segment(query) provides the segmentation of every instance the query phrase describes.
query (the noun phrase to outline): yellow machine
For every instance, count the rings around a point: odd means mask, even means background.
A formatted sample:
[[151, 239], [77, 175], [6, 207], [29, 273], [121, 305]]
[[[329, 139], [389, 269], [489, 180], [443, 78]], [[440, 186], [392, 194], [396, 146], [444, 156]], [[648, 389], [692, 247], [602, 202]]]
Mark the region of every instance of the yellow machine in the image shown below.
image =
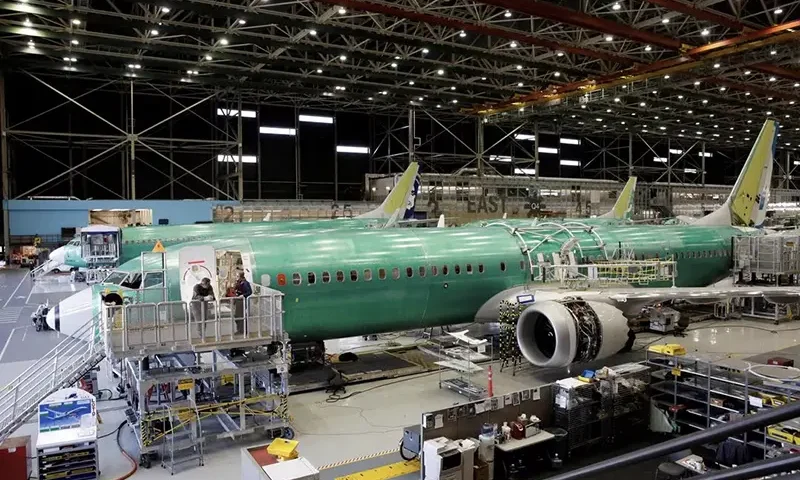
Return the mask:
[[671, 355], [675, 356], [686, 355], [687, 351], [682, 345], [678, 344], [666, 344], [662, 345], [655, 345], [648, 347], [649, 352], [657, 353], [665, 355]]
[[267, 453], [275, 457], [280, 461], [290, 460], [298, 458], [297, 447], [299, 443], [298, 441], [278, 438], [272, 441], [267, 448]]
[[800, 431], [794, 428], [781, 425], [778, 424], [768, 427], [767, 431], [768, 435], [778, 440], [779, 440], [796, 445], [800, 445]]

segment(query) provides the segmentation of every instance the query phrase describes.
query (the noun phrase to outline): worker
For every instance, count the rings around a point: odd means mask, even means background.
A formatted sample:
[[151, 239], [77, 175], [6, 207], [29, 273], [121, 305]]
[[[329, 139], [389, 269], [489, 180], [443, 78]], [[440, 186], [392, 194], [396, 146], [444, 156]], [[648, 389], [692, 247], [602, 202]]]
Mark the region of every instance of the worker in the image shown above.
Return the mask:
[[198, 332], [201, 338], [205, 338], [205, 323], [208, 318], [208, 302], [216, 300], [209, 278], [203, 277], [200, 282], [193, 287], [192, 306], [192, 312], [194, 319], [198, 326]]
[[237, 280], [234, 291], [236, 297], [243, 297], [243, 298], [235, 300], [236, 322], [236, 333], [240, 334], [244, 333], [244, 321], [246, 309], [244, 307], [248, 297], [252, 295], [252, 288], [245, 276], [244, 272], [240, 271], [237, 276]]

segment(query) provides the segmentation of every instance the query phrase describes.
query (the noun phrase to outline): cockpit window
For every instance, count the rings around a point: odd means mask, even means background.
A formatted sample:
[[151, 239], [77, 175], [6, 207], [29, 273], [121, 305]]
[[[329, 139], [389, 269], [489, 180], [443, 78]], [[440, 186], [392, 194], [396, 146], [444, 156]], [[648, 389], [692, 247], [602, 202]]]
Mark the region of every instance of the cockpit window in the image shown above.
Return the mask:
[[122, 283], [126, 278], [128, 276], [128, 272], [112, 272], [102, 283], [108, 283], [118, 285]]
[[80, 246], [80, 239], [74, 239], [69, 242], [68, 241], [68, 245], [73, 246]]

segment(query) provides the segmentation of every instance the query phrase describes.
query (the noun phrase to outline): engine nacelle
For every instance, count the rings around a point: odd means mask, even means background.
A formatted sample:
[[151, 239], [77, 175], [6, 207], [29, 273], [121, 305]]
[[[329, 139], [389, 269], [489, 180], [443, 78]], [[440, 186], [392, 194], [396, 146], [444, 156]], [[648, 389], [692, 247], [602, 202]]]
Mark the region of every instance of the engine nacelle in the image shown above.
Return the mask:
[[607, 357], [619, 352], [626, 344], [629, 332], [628, 321], [619, 309], [605, 303], [575, 299], [538, 301], [522, 312], [517, 323], [517, 339], [522, 355], [534, 365], [542, 367], [560, 367], [579, 362], [586, 362]]

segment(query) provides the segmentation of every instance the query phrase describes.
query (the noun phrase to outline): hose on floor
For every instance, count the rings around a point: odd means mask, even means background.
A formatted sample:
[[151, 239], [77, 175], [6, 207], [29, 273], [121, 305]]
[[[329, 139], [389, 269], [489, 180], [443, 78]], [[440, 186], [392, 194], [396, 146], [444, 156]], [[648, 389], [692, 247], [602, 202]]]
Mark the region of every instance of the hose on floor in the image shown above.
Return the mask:
[[122, 446], [120, 440], [120, 434], [123, 428], [127, 421], [123, 421], [117, 429], [116, 442], [120, 451], [128, 460], [131, 464], [132, 468], [129, 472], [124, 475], [117, 478], [116, 480], [125, 480], [134, 475], [138, 469], [138, 464], [135, 460]]

